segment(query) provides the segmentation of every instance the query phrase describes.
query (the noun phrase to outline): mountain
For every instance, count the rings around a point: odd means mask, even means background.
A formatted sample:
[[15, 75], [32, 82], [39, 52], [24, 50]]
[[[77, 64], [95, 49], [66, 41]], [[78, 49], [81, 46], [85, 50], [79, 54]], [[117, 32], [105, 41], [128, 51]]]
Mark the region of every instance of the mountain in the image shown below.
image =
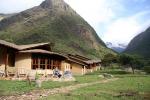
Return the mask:
[[123, 52], [125, 50], [126, 46], [127, 45], [121, 44], [114, 44], [110, 42], [106, 42], [106, 46], [111, 49], [119, 53]]
[[18, 44], [26, 44], [33, 43], [46, 42], [50, 42], [54, 44], [53, 51], [55, 51], [65, 53], [75, 53], [80, 54], [91, 57], [103, 57], [103, 55], [109, 53], [109, 52], [113, 53], [112, 51], [108, 49], [104, 43], [98, 36], [93, 28], [79, 15], [67, 4], [62, 0], [45, 0], [45, 1], [40, 4], [40, 5], [24, 11], [14, 15], [10, 17], [8, 17], [0, 21], [0, 39], [1, 39]]
[[134, 38], [132, 39], [127, 48], [125, 51], [125, 53], [136, 54], [142, 56], [146, 58], [150, 58], [150, 27], [148, 28], [143, 32], [138, 35]]
[[6, 14], [0, 13], [0, 21], [3, 19], [14, 15], [14, 13], [12, 14]]

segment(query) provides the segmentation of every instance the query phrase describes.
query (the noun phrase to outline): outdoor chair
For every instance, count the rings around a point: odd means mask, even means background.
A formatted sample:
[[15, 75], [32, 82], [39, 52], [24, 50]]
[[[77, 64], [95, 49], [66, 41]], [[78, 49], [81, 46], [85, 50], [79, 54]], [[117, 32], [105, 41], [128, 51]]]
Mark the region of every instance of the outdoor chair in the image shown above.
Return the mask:
[[54, 76], [53, 75], [53, 71], [48, 69], [46, 69], [45, 72], [45, 76], [50, 77]]
[[0, 77], [1, 77], [5, 76], [5, 72], [2, 70], [0, 70]]
[[27, 75], [27, 70], [23, 68], [18, 68], [18, 77], [26, 77]]

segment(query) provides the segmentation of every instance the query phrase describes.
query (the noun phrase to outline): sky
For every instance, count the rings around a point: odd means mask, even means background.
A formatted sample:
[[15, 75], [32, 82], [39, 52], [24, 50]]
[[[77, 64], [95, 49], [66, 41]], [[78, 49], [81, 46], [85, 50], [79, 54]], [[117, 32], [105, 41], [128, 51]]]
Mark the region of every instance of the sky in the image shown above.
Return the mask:
[[[123, 44], [127, 45], [133, 37], [145, 30], [149, 25], [150, 27], [150, 0], [63, 0], [66, 2], [79, 14], [93, 27], [101, 39], [105, 42], [110, 42], [114, 44], [114, 45]], [[31, 8], [31, 7], [39, 5], [43, 0], [0, 0], [0, 13], [13, 13], [23, 11], [23, 10]]]

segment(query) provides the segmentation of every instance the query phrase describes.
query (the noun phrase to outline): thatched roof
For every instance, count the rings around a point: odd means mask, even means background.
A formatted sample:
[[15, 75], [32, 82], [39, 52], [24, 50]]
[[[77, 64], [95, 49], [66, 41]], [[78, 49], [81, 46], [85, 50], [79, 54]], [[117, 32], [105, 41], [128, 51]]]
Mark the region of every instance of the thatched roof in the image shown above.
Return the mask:
[[100, 60], [96, 60], [85, 57], [80, 55], [76, 55], [68, 54], [68, 58], [74, 61], [79, 62], [85, 64], [89, 65], [88, 64], [100, 63], [102, 61]]
[[89, 60], [87, 61], [83, 61], [88, 64], [100, 63], [102, 61], [100, 60]]
[[13, 43], [8, 42], [3, 40], [0, 40], [0, 45], [5, 45], [3, 46], [9, 47], [14, 49], [21, 50], [31, 49], [43, 46], [46, 46], [50, 48], [50, 43], [39, 43], [35, 44], [23, 45], [17, 45]]
[[86, 64], [84, 61], [84, 60], [71, 56], [68, 56], [68, 58], [74, 61], [75, 61]]
[[82, 55], [76, 54], [77, 55], [73, 55], [76, 57], [83, 60], [89, 60], [91, 59]]
[[23, 45], [19, 45], [19, 49], [21, 50], [30, 49], [37, 47], [46, 46], [50, 46], [50, 43], [36, 43], [38, 44], [33, 44]]
[[68, 54], [68, 56], [77, 58], [83, 60], [90, 60], [90, 59], [84, 56], [76, 54], [75, 55], [71, 54]]
[[9, 42], [3, 41], [5, 40], [0, 40], [0, 45], [2, 45], [10, 48], [17, 49], [18, 51], [19, 47], [19, 46], [15, 44]]
[[67, 59], [67, 57], [61, 54], [55, 52], [51, 52], [46, 50], [38, 49], [30, 49], [32, 50], [27, 50], [19, 51], [19, 53], [35, 53], [42, 54], [55, 55], [63, 57]]
[[87, 65], [78, 61], [72, 59], [68, 59], [68, 61], [78, 64], [83, 66], [87, 66]]

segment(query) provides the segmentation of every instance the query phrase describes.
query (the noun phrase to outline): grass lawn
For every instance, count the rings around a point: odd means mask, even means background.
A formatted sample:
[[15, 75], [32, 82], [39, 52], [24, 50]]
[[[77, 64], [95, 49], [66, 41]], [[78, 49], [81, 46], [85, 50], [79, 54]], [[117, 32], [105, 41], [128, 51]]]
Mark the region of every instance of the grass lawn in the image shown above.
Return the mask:
[[41, 88], [37, 88], [35, 87], [35, 83], [33, 82], [31, 86], [29, 85], [27, 81], [12, 81], [4, 80], [0, 80], [0, 96], [4, 95], [8, 95], [23, 94], [24, 92], [28, 92], [35, 89], [48, 89], [61, 87], [66, 86], [72, 85], [74, 84], [85, 83], [97, 81], [103, 79], [101, 78], [100, 78], [96, 75], [86, 75], [82, 76], [75, 76], [76, 80], [77, 81], [71, 82], [57, 82], [47, 81], [42, 83], [42, 87]]
[[[52, 95], [46, 98], [43, 99], [46, 100], [81, 100], [150, 100], [150, 75], [143, 75], [135, 74], [135, 75], [124, 72], [117, 70], [116, 71], [118, 72], [112, 71], [110, 70], [109, 72], [107, 69], [107, 73], [111, 73], [112, 74], [116, 77], [120, 77], [119, 78], [117, 81], [113, 81], [108, 83], [104, 83], [98, 84], [91, 86], [78, 89], [66, 94], [60, 94]], [[97, 72], [93, 74], [100, 74], [101, 72]], [[133, 96], [125, 96], [125, 94], [128, 95], [128, 94], [130, 95], [131, 94]], [[120, 96], [121, 91], [124, 95], [122, 96]], [[104, 72], [106, 71], [102, 71], [102, 74]], [[125, 74], [120, 74], [123, 73]]]

